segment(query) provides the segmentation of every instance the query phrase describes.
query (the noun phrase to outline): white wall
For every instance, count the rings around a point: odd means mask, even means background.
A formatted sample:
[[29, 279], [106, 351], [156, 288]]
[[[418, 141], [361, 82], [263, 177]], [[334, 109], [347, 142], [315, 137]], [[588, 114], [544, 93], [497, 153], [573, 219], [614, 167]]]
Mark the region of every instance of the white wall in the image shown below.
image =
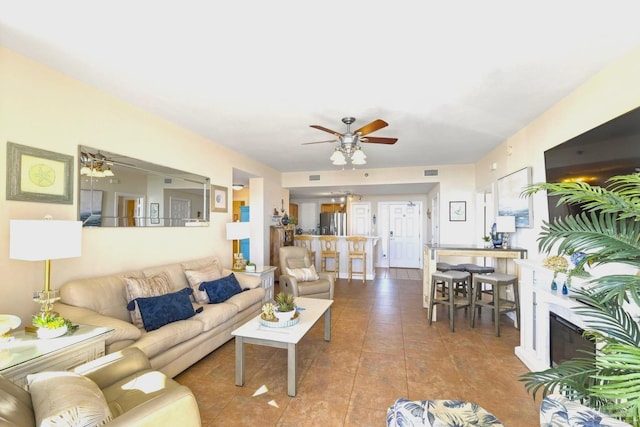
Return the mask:
[[[0, 164], [6, 165], [6, 141], [8, 141], [77, 157], [77, 145], [85, 145], [147, 160], [154, 163], [210, 177], [212, 184], [228, 187], [231, 198], [232, 168], [238, 168], [264, 180], [264, 194], [257, 189], [255, 199], [252, 191], [252, 214], [258, 214], [255, 233], [259, 235], [251, 241], [259, 247], [252, 249], [252, 258], [260, 257], [268, 262], [268, 219], [273, 206], [280, 203], [283, 193], [280, 183], [280, 173], [224, 147], [121, 101], [0, 46]], [[225, 240], [225, 223], [232, 220], [231, 208], [227, 213], [211, 213], [211, 227], [177, 228], [93, 228], [83, 230], [83, 249], [81, 258], [52, 261], [52, 286], [56, 288], [70, 279], [124, 271], [131, 269], [206, 256], [217, 256], [227, 265], [231, 264], [232, 242]], [[39, 219], [50, 213], [55, 219], [77, 219], [77, 195], [73, 205], [4, 201], [0, 207], [0, 271], [0, 313], [18, 314], [26, 324], [39, 307], [31, 300], [32, 293], [43, 287], [44, 263], [9, 260], [9, 219]], [[6, 188], [6, 176], [4, 172], [0, 174], [0, 188]], [[79, 185], [74, 175], [74, 194]]]

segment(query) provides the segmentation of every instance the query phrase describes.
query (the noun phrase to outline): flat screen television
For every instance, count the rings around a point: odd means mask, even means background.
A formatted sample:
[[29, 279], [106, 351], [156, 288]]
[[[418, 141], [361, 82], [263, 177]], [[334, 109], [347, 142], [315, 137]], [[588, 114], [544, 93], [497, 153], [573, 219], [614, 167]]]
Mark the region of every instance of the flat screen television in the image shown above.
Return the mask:
[[[544, 153], [546, 182], [583, 181], [593, 185], [605, 186], [607, 179], [613, 176], [640, 172], [640, 107], [545, 151]], [[552, 223], [553, 218], [579, 214], [582, 210], [579, 205], [566, 205], [556, 206], [558, 198], [549, 196], [548, 201], [549, 219]]]

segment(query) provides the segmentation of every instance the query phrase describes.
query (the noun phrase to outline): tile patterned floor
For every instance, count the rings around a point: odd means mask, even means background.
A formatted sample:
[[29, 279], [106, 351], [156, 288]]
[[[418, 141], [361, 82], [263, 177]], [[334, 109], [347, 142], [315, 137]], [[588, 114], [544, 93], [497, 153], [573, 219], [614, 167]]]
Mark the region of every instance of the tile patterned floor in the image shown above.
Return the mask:
[[[192, 389], [197, 398], [204, 426], [384, 426], [387, 408], [399, 397], [414, 399], [455, 399], [473, 401], [494, 414], [506, 426], [521, 427], [538, 425], [538, 402], [534, 402], [517, 378], [528, 369], [513, 354], [519, 339], [518, 332], [506, 316], [501, 319], [501, 337], [496, 337], [489, 313], [483, 314], [475, 328], [471, 329], [463, 309], [456, 313], [456, 333], [450, 333], [445, 310], [438, 313], [438, 321], [429, 326], [426, 320], [426, 311], [421, 304], [422, 282], [413, 277], [421, 277], [421, 271], [406, 271], [391, 269], [363, 285], [361, 281], [338, 280], [332, 310], [332, 341], [323, 341], [323, 322], [319, 322], [298, 345], [298, 393], [296, 397], [287, 397], [286, 378], [286, 350], [249, 345], [246, 354], [246, 383], [244, 387], [235, 387], [234, 358], [234, 340], [230, 341], [178, 376], [176, 380]], [[268, 392], [253, 396], [264, 385]]]

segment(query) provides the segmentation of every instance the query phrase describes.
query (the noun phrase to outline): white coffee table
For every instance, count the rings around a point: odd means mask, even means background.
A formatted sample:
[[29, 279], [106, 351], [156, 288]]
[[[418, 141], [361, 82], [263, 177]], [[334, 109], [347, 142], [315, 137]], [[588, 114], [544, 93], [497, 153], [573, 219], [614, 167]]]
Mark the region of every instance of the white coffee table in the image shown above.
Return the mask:
[[287, 376], [288, 396], [296, 396], [296, 345], [324, 314], [325, 341], [331, 341], [331, 319], [330, 310], [333, 300], [297, 297], [294, 304], [301, 309], [298, 313], [300, 319], [298, 323], [292, 326], [283, 328], [274, 328], [261, 325], [258, 315], [231, 333], [236, 339], [236, 386], [244, 386], [245, 377], [244, 344], [253, 344], [279, 348], [286, 348], [288, 352]]

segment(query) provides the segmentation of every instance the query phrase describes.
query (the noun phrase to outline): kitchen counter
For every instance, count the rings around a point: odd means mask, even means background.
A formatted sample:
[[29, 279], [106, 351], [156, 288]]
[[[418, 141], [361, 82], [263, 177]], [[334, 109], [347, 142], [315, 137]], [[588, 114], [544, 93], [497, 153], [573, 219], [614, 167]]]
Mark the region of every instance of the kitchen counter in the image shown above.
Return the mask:
[[[379, 236], [361, 236], [368, 238], [365, 247], [366, 257], [366, 280], [373, 280], [375, 277], [375, 254], [378, 249]], [[348, 278], [348, 246], [345, 238], [349, 236], [335, 236], [338, 237], [337, 250], [340, 254], [340, 270], [338, 274], [338, 278]], [[316, 269], [320, 272], [320, 246], [319, 239], [320, 235], [310, 235], [313, 239], [312, 244], [312, 248], [316, 253]], [[359, 260], [354, 260], [354, 271], [360, 271], [361, 267]], [[332, 269], [331, 260], [328, 260], [328, 267]], [[298, 235], [294, 236], [294, 240]], [[358, 274], [356, 277], [360, 277]]]

